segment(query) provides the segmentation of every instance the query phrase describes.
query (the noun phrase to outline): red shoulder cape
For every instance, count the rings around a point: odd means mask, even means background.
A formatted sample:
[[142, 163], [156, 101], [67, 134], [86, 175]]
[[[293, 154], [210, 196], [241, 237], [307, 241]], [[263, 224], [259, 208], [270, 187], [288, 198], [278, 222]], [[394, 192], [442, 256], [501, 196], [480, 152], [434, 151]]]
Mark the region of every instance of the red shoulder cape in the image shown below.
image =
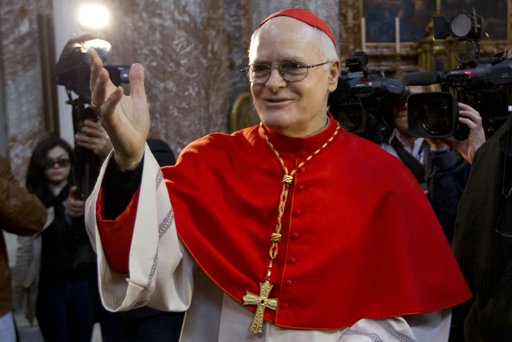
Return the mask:
[[[470, 293], [437, 220], [423, 192], [409, 171], [396, 159], [374, 144], [342, 130], [332, 143], [297, 172], [295, 183], [291, 188], [283, 220], [282, 239], [270, 282], [275, 285], [269, 297], [279, 299], [277, 311], [265, 310], [265, 319], [281, 327], [304, 329], [342, 329], [363, 318], [380, 318], [430, 312], [453, 306], [470, 298]], [[283, 171], [277, 159], [261, 136], [261, 128], [253, 127], [229, 135], [216, 133], [195, 141], [182, 151], [176, 166], [163, 168], [175, 216], [179, 237], [204, 272], [224, 291], [241, 304], [246, 291], [259, 294], [259, 283], [264, 281], [269, 258], [270, 237], [275, 227]], [[325, 142], [336, 128], [332, 119], [327, 129], [309, 138], [289, 138], [266, 132], [290, 170]], [[137, 207], [131, 205], [127, 212]]]

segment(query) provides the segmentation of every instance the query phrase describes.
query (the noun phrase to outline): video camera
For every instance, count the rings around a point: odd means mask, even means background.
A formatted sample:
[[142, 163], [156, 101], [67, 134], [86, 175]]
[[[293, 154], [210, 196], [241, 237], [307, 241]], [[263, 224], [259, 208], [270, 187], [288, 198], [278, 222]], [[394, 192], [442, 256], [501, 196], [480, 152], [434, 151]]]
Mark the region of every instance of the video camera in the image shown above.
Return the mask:
[[503, 51], [490, 57], [482, 58], [480, 54], [480, 43], [484, 30], [484, 19], [473, 10], [472, 12], [461, 11], [449, 21], [439, 16], [433, 18], [434, 28], [434, 39], [444, 39], [451, 35], [455, 36], [462, 43], [457, 56], [459, 67], [454, 70], [439, 72], [418, 72], [406, 74], [403, 80], [404, 85], [429, 85], [439, 83], [443, 92], [413, 94], [408, 97], [408, 116], [409, 130], [414, 136], [430, 138], [453, 137], [459, 140], [465, 140], [469, 133], [468, 127], [459, 123], [457, 102], [463, 102], [475, 108], [480, 114], [482, 118], [482, 123], [487, 137], [491, 136], [503, 123], [510, 112], [510, 95], [512, 80], [512, 62]]
[[[68, 97], [67, 103], [72, 106], [73, 126], [74, 134], [80, 132], [84, 124], [85, 120], [97, 121], [97, 116], [91, 105], [91, 94], [89, 86], [90, 76], [90, 66], [88, 60], [87, 52], [90, 48], [94, 48], [105, 64], [112, 44], [104, 40], [100, 39], [94, 34], [86, 34], [76, 38], [72, 39], [68, 41], [63, 50], [56, 65], [56, 73], [53, 80], [58, 84], [65, 86]], [[77, 198], [82, 199], [87, 198], [95, 182], [100, 165], [99, 157], [90, 150], [75, 145], [74, 152], [74, 167], [77, 189]], [[109, 72], [112, 81], [117, 87], [122, 83], [128, 83], [128, 75], [130, 66], [122, 65], [104, 65]], [[79, 98], [73, 98], [72, 92], [77, 94]]]
[[382, 142], [390, 126], [385, 117], [390, 114], [391, 105], [397, 103], [405, 103], [408, 95], [408, 90], [400, 81], [386, 77], [378, 73], [369, 73], [367, 69], [368, 58], [365, 52], [357, 51], [345, 60], [345, 65], [349, 71], [340, 74], [337, 89], [330, 94], [328, 101], [329, 111], [339, 121], [341, 126], [346, 130], [378, 143]]

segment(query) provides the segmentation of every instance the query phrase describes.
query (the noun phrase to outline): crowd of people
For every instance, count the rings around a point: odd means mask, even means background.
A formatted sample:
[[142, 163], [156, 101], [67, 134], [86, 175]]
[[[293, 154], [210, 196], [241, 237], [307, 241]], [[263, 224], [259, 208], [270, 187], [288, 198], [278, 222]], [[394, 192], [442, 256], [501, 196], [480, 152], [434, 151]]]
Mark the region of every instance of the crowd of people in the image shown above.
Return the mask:
[[[480, 113], [468, 104], [458, 103], [458, 121], [470, 129], [466, 140], [415, 137], [408, 128], [406, 103], [395, 103], [389, 116], [390, 134], [380, 146], [342, 128], [328, 110], [328, 96], [337, 88], [341, 69], [334, 36], [327, 23], [308, 10], [295, 8], [278, 11], [261, 21], [251, 36], [246, 72], [255, 109], [261, 123], [229, 134], [211, 133], [184, 147], [176, 161], [166, 142], [148, 138], [150, 125], [143, 66], [135, 63], [130, 70], [130, 93], [113, 85], [98, 53], [89, 50], [91, 105], [99, 122], [87, 121], [75, 136], [75, 145], [92, 151], [103, 163], [87, 201], [77, 196], [74, 153], [69, 143], [52, 134], [38, 142], [30, 158], [24, 189], [13, 179], [7, 159], [0, 158], [0, 219], [2, 230], [20, 235], [11, 297], [11, 278], [2, 277], [0, 301], [0, 341], [16, 341], [13, 304], [23, 308], [30, 323], [36, 319], [45, 341], [90, 341], [94, 323], [100, 322], [103, 341], [358, 341], [494, 341], [512, 338], [511, 297], [512, 263], [508, 260], [510, 247], [512, 143], [510, 118], [487, 142]], [[0, 267], [8, 274], [5, 244], [1, 239]], [[410, 85], [410, 93], [431, 91], [427, 87]]]
[[[25, 183], [26, 187], [19, 195], [15, 192], [19, 187], [9, 172], [7, 160], [2, 158], [2, 186], [12, 183], [11, 188], [5, 188], [5, 212], [6, 218], [4, 230], [12, 233], [19, 234], [12, 282], [12, 296], [6, 292], [5, 308], [10, 313], [4, 320], [11, 322], [13, 307], [21, 308], [28, 322], [33, 325], [36, 321], [44, 341], [91, 341], [94, 324], [99, 322], [102, 341], [178, 341], [184, 312], [165, 312], [146, 307], [121, 313], [110, 313], [101, 306], [97, 283], [97, 266], [95, 254], [85, 228], [84, 215], [85, 202], [77, 192], [77, 181], [75, 173], [75, 160], [78, 148], [73, 149], [68, 142], [53, 134], [49, 134], [38, 142], [30, 158]], [[76, 146], [90, 151], [102, 161], [113, 148], [101, 124], [86, 119], [74, 138]], [[161, 166], [174, 165], [175, 157], [168, 144], [159, 139], [148, 139], [147, 142]], [[2, 328], [1, 341], [16, 341], [16, 332], [14, 328], [7, 330]], [[2, 289], [11, 289], [11, 280], [8, 288], [6, 284]], [[19, 216], [20, 224], [13, 221]], [[40, 217], [48, 217], [44, 226], [45, 221]]]

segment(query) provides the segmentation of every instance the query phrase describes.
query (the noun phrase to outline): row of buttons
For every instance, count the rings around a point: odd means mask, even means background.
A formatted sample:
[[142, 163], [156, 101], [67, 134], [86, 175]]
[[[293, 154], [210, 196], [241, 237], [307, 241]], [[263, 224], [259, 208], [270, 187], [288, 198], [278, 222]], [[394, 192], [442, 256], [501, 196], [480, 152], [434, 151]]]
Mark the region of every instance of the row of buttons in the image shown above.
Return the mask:
[[[300, 237], [299, 233], [295, 232], [290, 234], [290, 240], [296, 240]], [[289, 304], [285, 302], [279, 304], [279, 306], [281, 310], [285, 310], [289, 308]], [[303, 211], [299, 210], [295, 210], [292, 214], [294, 217], [298, 217], [302, 215]], [[302, 192], [306, 189], [303, 185], [300, 185], [296, 186], [296, 192]], [[297, 262], [297, 258], [291, 257], [286, 261], [290, 264], [294, 264]], [[295, 283], [291, 280], [289, 279], [284, 282], [285, 286], [289, 287], [293, 285]], [[298, 172], [303, 173], [305, 172], [305, 167], [303, 167], [298, 170]]]

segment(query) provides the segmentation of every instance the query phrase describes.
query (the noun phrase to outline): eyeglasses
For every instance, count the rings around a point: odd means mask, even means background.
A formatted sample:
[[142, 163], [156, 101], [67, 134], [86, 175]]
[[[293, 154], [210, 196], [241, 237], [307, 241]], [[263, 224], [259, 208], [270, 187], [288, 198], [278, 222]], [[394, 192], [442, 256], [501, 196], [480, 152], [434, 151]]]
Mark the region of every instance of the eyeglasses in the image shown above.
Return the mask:
[[71, 163], [70, 159], [65, 159], [60, 159], [56, 160], [50, 159], [45, 160], [44, 164], [43, 164], [45, 169], [50, 169], [55, 168], [56, 164], [57, 166], [57, 168], [61, 168], [68, 167]]
[[289, 61], [279, 63], [277, 66], [273, 66], [266, 64], [249, 64], [241, 70], [245, 72], [251, 84], [265, 84], [268, 80], [273, 69], [276, 69], [284, 80], [289, 83], [297, 82], [301, 81], [307, 77], [309, 69], [327, 64], [330, 61], [312, 65], [305, 65], [301, 63]]

